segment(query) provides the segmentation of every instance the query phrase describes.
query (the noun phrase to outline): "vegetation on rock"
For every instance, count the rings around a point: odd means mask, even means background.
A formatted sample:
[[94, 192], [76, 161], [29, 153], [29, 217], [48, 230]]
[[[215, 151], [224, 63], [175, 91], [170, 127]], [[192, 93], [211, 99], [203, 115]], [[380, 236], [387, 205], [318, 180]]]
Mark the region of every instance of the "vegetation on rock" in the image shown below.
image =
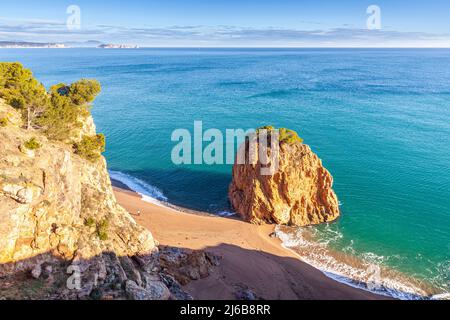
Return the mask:
[[44, 128], [45, 133], [50, 139], [64, 141], [69, 140], [74, 129], [83, 127], [82, 119], [90, 115], [91, 104], [100, 91], [100, 84], [95, 80], [89, 80], [83, 79], [68, 86], [64, 84], [58, 84], [50, 88], [50, 104], [46, 111], [39, 120], [39, 124]]
[[90, 227], [91, 227], [95, 226], [96, 222], [95, 224], [95, 219], [91, 217], [90, 217], [86, 219], [85, 220], [84, 225]]
[[86, 159], [90, 161], [94, 161], [98, 159], [101, 155], [101, 153], [105, 151], [105, 138], [103, 134], [99, 134], [92, 136], [84, 136], [80, 142], [74, 144], [75, 153]]
[[[77, 139], [75, 132], [83, 127], [85, 121], [90, 115], [91, 104], [101, 90], [101, 86], [97, 80], [83, 79], [69, 85], [59, 84], [52, 86], [48, 92], [42, 83], [36, 80], [30, 70], [26, 69], [19, 63], [12, 63], [0, 62], [0, 96], [10, 105], [21, 112], [26, 128], [38, 130], [46, 135], [49, 139], [74, 144]], [[76, 149], [91, 160], [99, 159], [99, 153], [104, 152], [104, 136], [98, 137], [87, 137], [77, 144]]]
[[0, 127], [6, 127], [8, 123], [8, 119], [6, 117], [4, 118], [0, 118]]
[[41, 146], [41, 145], [37, 140], [35, 137], [30, 138], [32, 139], [27, 140], [24, 144], [25, 148], [29, 149], [30, 150], [36, 150], [40, 148]]
[[15, 108], [20, 110], [26, 124], [26, 128], [29, 129], [35, 125], [38, 118], [44, 113], [48, 106], [48, 96], [44, 85], [36, 80], [30, 70], [26, 69], [19, 63], [2, 63], [0, 65], [0, 97], [4, 99], [9, 104]]
[[262, 130], [266, 130], [269, 139], [273, 133], [274, 132], [278, 131], [279, 139], [280, 144], [285, 143], [290, 145], [298, 143], [303, 143], [303, 139], [299, 137], [299, 135], [293, 130], [285, 128], [281, 128], [277, 129], [273, 126], [269, 125], [268, 126], [264, 126], [257, 129], [256, 132], [258, 135]]
[[84, 220], [84, 225], [88, 227], [95, 227], [97, 236], [100, 240], [104, 241], [108, 240], [109, 222], [106, 218], [97, 223], [94, 217], [89, 217]]
[[74, 83], [68, 87], [68, 93], [67, 95], [71, 100], [74, 105], [81, 106], [90, 106], [90, 103], [92, 103], [101, 90], [101, 86], [99, 82], [95, 80], [86, 79], [82, 79]]
[[100, 240], [104, 241], [108, 240], [108, 234], [109, 224], [108, 220], [105, 219], [98, 223], [97, 228], [97, 234]]

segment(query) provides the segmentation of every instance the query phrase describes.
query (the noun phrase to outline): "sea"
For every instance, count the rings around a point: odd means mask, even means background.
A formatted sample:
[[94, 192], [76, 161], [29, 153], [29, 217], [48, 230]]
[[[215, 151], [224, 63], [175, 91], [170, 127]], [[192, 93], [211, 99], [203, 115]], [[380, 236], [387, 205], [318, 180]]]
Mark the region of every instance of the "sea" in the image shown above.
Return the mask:
[[232, 164], [173, 164], [171, 153], [177, 142], [171, 138], [176, 129], [194, 130], [194, 121], [202, 121], [203, 130], [249, 129], [269, 125], [296, 130], [319, 156], [334, 178], [334, 187], [341, 204], [342, 217], [337, 221], [326, 225], [303, 228], [278, 226], [276, 232], [285, 246], [298, 254], [299, 258], [321, 270], [330, 277], [353, 286], [401, 299], [450, 299], [450, 49], [225, 49], [201, 48], [115, 49], [0, 49], [0, 61], [19, 61], [32, 70], [37, 78], [48, 87], [60, 83], [70, 83], [81, 78], [95, 78], [101, 82], [103, 90], [95, 102], [92, 111], [98, 131], [107, 136], [107, 149], [105, 153], [111, 176], [143, 195], [144, 200], [220, 215], [233, 215], [227, 199], [227, 193], [231, 178]]

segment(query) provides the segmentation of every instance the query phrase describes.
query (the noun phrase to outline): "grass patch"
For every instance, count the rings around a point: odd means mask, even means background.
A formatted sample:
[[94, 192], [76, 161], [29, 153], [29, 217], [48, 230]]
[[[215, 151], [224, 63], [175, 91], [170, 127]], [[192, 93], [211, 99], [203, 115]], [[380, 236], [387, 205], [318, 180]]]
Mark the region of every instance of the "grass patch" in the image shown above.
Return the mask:
[[94, 219], [95, 218], [90, 217], [86, 219], [85, 218], [84, 224], [85, 226], [92, 227], [96, 225], [96, 223]]
[[0, 118], [0, 127], [6, 127], [8, 123], [8, 120], [5, 116], [4, 118]]
[[41, 144], [37, 141], [35, 137], [33, 137], [24, 143], [24, 147], [30, 150], [36, 150], [40, 148], [41, 146]]
[[97, 234], [99, 238], [99, 239], [103, 241], [108, 240], [109, 222], [109, 221], [105, 219], [103, 220], [97, 224]]

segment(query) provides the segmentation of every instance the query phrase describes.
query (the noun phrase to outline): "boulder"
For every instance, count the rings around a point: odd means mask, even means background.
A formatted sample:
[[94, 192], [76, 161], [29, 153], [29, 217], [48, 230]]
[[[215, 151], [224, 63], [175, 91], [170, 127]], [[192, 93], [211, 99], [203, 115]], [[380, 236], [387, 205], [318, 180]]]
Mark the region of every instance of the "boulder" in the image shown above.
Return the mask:
[[125, 290], [129, 299], [134, 300], [167, 300], [170, 296], [170, 292], [169, 290], [162, 281], [151, 281], [147, 283], [145, 288], [138, 285], [132, 280], [127, 280], [125, 286]]

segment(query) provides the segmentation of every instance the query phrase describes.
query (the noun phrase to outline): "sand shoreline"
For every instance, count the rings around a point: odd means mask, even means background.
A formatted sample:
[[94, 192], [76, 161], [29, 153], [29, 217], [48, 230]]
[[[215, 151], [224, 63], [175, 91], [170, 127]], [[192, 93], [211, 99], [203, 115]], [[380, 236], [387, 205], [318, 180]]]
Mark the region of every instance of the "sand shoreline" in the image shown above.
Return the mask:
[[[365, 299], [390, 299], [336, 281], [328, 277], [320, 271], [301, 261], [295, 253], [283, 247], [280, 240], [269, 236], [274, 230], [274, 226], [257, 226], [246, 223], [238, 219], [188, 213], [171, 208], [143, 201], [139, 195], [130, 190], [123, 189], [115, 183], [114, 191], [119, 203], [129, 211], [137, 222], [151, 231], [158, 242], [162, 245], [184, 248], [196, 250], [201, 249], [209, 251], [221, 257], [221, 263], [208, 278], [191, 282], [184, 288], [197, 300], [212, 300], [236, 299], [237, 292], [249, 289], [259, 297], [267, 300], [330, 299], [360, 300]], [[140, 210], [140, 215], [135, 214]]]

